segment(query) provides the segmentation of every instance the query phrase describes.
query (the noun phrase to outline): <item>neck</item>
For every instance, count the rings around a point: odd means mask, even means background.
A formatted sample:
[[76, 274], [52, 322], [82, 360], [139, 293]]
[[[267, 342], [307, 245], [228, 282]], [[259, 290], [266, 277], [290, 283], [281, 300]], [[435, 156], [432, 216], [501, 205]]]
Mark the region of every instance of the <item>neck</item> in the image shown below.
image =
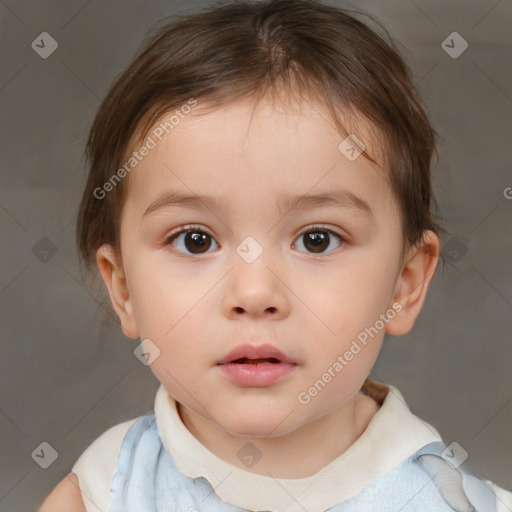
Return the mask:
[[[178, 411], [183, 422], [192, 435], [211, 452], [224, 461], [245, 471], [277, 478], [305, 478], [315, 474], [347, 450], [361, 435], [379, 409], [379, 405], [371, 398], [360, 392], [343, 405], [285, 435], [277, 437], [256, 437], [252, 438], [236, 436], [227, 432], [178, 403]], [[244, 465], [236, 453], [250, 441], [263, 455], [261, 462], [251, 467]]]

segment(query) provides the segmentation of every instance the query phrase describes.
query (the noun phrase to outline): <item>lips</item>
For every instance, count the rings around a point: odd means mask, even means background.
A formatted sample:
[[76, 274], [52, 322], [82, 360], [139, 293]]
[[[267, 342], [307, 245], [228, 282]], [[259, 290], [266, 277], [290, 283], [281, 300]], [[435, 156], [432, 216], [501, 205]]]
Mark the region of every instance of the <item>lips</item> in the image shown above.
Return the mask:
[[246, 344], [238, 347], [231, 351], [216, 364], [219, 365], [223, 365], [231, 363], [246, 364], [281, 363], [297, 364], [293, 360], [274, 346], [267, 344], [255, 346], [255, 345]]
[[299, 367], [296, 362], [275, 347], [268, 344], [256, 346], [247, 344], [235, 348], [217, 363], [218, 370], [222, 376], [237, 386], [244, 388], [261, 388], [272, 387], [292, 377], [296, 372]]

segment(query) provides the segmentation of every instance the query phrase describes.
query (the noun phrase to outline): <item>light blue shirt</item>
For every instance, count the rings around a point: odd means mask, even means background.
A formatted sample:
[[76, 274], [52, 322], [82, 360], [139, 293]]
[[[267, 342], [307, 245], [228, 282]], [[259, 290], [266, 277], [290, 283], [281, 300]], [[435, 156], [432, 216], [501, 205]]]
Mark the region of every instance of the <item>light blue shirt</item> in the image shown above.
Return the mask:
[[[118, 462], [118, 470], [113, 480], [110, 498], [110, 512], [246, 512], [246, 510], [221, 500], [217, 495], [208, 480], [204, 477], [190, 478], [180, 472], [171, 456], [163, 447], [157, 428], [155, 413], [151, 412], [137, 419], [128, 431], [123, 441]], [[327, 510], [331, 512], [496, 512], [496, 495], [488, 484], [465, 469], [463, 464], [455, 468], [440, 456], [446, 447], [442, 442], [432, 442], [384, 475], [376, 479], [355, 496]]]

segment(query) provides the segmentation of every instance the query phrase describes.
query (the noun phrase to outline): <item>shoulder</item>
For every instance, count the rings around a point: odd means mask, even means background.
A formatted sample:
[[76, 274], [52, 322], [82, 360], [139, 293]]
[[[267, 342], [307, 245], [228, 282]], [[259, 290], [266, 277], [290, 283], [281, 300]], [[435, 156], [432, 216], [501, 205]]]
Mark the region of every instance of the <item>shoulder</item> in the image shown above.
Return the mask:
[[46, 498], [37, 512], [87, 512], [91, 510], [108, 510], [111, 486], [112, 480], [117, 470], [117, 464], [123, 441], [129, 429], [138, 418], [111, 427], [92, 442], [73, 465], [71, 473], [61, 480]]
[[[438, 447], [426, 448], [426, 454], [419, 456], [416, 460], [419, 464], [431, 478], [437, 490], [446, 502], [452, 506], [454, 510], [469, 510], [503, 512], [510, 512], [512, 503], [512, 493], [501, 488], [491, 481], [483, 479], [469, 470], [464, 468], [464, 464], [453, 465], [453, 450], [444, 457], [438, 453]], [[449, 457], [452, 461], [448, 462]]]
[[122, 444], [127, 432], [138, 418], [136, 418], [111, 427], [92, 442], [74, 464], [71, 471], [77, 476], [83, 500], [88, 506], [83, 510], [98, 510], [92, 507], [92, 503], [101, 510], [108, 510], [111, 486], [117, 467]]
[[72, 471], [78, 474], [83, 469], [87, 468], [88, 464], [94, 462], [96, 466], [100, 466], [112, 460], [112, 456], [118, 456], [124, 437], [129, 429], [137, 419], [137, 418], [119, 424], [112, 427], [107, 430], [93, 441], [86, 449], [74, 464]]
[[76, 473], [71, 473], [62, 480], [57, 485], [46, 498], [45, 500], [38, 509], [37, 512], [87, 512], [83, 500]]
[[508, 512], [512, 511], [512, 492], [504, 489], [498, 486], [494, 483], [492, 481], [486, 480], [486, 483], [491, 487], [494, 492], [496, 496], [497, 508], [496, 507], [497, 512]]

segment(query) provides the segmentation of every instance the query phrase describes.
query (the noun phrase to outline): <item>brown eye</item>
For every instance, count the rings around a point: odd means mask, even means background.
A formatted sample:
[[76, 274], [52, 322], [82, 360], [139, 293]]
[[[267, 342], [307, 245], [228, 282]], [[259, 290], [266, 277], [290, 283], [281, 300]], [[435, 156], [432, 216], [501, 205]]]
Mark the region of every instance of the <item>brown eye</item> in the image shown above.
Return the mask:
[[198, 229], [185, 228], [180, 230], [181, 231], [171, 236], [167, 239], [166, 244], [170, 244], [181, 253], [196, 255], [206, 253], [212, 245], [213, 238], [208, 234]]
[[[303, 233], [299, 236], [298, 240], [307, 251], [307, 252], [319, 254], [332, 251], [341, 245], [344, 241], [342, 237], [333, 231], [325, 229], [314, 229]], [[339, 240], [339, 244], [332, 248], [333, 242], [333, 237]], [[296, 248], [296, 244], [292, 247]], [[330, 246], [330, 250], [326, 251]]]

